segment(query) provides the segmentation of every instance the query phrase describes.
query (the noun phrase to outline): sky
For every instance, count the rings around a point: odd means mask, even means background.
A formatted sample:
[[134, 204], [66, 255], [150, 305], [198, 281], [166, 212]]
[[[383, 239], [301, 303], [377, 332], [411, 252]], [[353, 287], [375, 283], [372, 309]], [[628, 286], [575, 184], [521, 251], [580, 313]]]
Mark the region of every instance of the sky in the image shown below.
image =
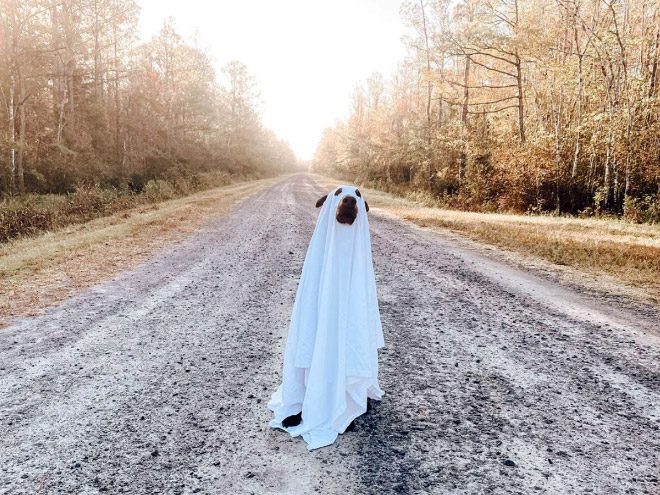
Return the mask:
[[230, 60], [241, 60], [258, 81], [261, 94], [261, 112], [264, 124], [289, 143], [299, 159], [311, 159], [322, 131], [347, 115], [350, 103], [350, 96], [355, 84], [377, 71], [388, 77], [406, 53], [401, 39], [407, 30], [399, 15], [401, 0], [183, 0], [137, 0], [141, 7], [140, 25], [142, 39], [148, 40], [159, 31], [164, 19], [171, 16], [175, 19], [177, 31], [189, 41], [196, 32], [199, 46], [206, 47], [219, 75], [221, 67]]

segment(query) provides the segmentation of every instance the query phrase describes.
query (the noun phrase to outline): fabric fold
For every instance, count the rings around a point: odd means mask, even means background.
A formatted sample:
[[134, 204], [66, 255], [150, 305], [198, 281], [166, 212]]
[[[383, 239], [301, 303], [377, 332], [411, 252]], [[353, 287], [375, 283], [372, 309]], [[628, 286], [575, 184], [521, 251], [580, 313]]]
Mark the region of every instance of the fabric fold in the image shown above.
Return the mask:
[[[368, 398], [380, 400], [383, 394], [378, 383], [378, 351], [384, 344], [376, 291], [366, 206], [354, 187], [341, 186], [341, 192], [335, 196], [337, 189], [329, 194], [319, 213], [315, 230], [308, 248], [294, 304], [285, 349], [282, 382], [267, 404], [275, 416], [269, 425], [287, 431], [293, 436], [302, 436], [310, 450], [332, 444], [354, 419], [365, 412]], [[358, 213], [352, 225], [338, 223], [335, 217], [338, 204], [349, 194], [357, 199]], [[297, 427], [283, 428], [282, 421], [287, 417], [302, 412], [302, 421]]]

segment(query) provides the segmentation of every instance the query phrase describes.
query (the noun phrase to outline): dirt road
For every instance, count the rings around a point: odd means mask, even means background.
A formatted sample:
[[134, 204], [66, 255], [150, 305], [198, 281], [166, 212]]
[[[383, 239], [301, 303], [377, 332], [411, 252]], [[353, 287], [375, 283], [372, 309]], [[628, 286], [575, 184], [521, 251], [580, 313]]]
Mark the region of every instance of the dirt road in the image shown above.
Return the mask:
[[442, 236], [372, 212], [370, 216], [376, 276], [387, 346], [381, 354], [381, 384], [387, 396], [331, 447], [308, 453], [303, 441], [268, 428], [267, 399], [279, 382], [282, 350], [298, 278], [316, 218], [315, 201], [324, 191], [303, 173], [256, 194], [179, 245], [164, 250], [137, 269], [79, 295], [39, 317], [24, 319], [0, 331], [0, 493], [227, 493], [246, 494], [599, 493], [660, 493], [660, 341], [657, 320], [616, 306], [603, 307], [586, 296], [516, 270]]

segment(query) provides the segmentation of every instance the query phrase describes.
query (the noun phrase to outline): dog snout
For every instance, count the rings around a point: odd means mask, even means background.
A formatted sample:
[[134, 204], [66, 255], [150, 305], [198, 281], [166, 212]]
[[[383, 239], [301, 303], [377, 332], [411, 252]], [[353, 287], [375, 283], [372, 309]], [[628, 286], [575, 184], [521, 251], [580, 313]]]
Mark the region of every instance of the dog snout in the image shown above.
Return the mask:
[[356, 198], [350, 195], [347, 195], [340, 201], [337, 209], [336, 218], [339, 223], [345, 224], [352, 225], [356, 218], [358, 213], [357, 201]]

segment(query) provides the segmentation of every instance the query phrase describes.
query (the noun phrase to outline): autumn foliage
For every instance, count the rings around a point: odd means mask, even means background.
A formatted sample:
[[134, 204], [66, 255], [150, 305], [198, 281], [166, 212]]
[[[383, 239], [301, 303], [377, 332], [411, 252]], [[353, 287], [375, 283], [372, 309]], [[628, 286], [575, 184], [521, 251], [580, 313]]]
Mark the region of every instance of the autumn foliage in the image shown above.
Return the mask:
[[0, 179], [0, 195], [28, 192], [67, 194], [83, 187], [113, 188], [132, 193], [143, 193], [148, 185], [162, 181], [179, 190], [182, 183], [193, 184], [213, 173], [244, 177], [271, 175], [296, 166], [295, 157], [289, 147], [261, 125], [257, 84], [242, 63], [230, 62], [219, 74], [214, 70], [212, 62], [196, 40], [186, 41], [177, 34], [173, 20], [166, 21], [160, 32], [149, 41], [140, 44], [137, 37], [138, 6], [135, 0], [0, 0]]
[[324, 132], [312, 168], [391, 191], [418, 192], [450, 206], [472, 210], [624, 215], [634, 221], [660, 222], [660, 130], [657, 62], [660, 56], [660, 2], [645, 0], [424, 0], [405, 3], [401, 11], [416, 34], [408, 39], [409, 55], [389, 79], [376, 74], [356, 87], [349, 118]]

